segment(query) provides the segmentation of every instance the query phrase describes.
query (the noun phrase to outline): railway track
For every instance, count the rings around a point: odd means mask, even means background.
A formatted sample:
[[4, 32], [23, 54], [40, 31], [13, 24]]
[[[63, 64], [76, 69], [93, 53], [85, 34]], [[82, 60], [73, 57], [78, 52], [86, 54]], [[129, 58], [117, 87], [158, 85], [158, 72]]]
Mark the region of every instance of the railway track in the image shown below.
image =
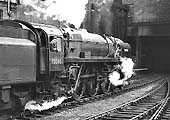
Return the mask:
[[[99, 95], [92, 97], [90, 97], [82, 99], [79, 101], [67, 101], [56, 107], [54, 107], [51, 109], [44, 111], [41, 112], [37, 111], [32, 112], [28, 111], [25, 111], [18, 115], [19, 114], [12, 116], [11, 116], [7, 118], [3, 118], [3, 120], [7, 119], [11, 119], [20, 120], [20, 119], [29, 120], [33, 119], [40, 118], [50, 115], [55, 114], [53, 113], [58, 113], [65, 110], [74, 108], [75, 107], [79, 106], [93, 102], [108, 98], [115, 95], [116, 96], [117, 96], [126, 92], [127, 92], [138, 89], [147, 85], [151, 84], [160, 80], [163, 80], [161, 79], [165, 76], [155, 75], [156, 76], [152, 75], [154, 76], [148, 76], [147, 79], [153, 79], [152, 81], [146, 82], [148, 80], [142, 79], [144, 80], [140, 79], [140, 80], [145, 81], [145, 83], [141, 82], [136, 82], [133, 84], [129, 85], [129, 86], [124, 88], [123, 90], [118, 90], [120, 89], [113, 91], [115, 92], [111, 92], [104, 94]], [[138, 78], [133, 78], [136, 79]]]
[[161, 104], [155, 113], [150, 120], [170, 120], [170, 93], [167, 97]]
[[150, 120], [157, 120], [158, 117], [160, 117], [161, 112], [163, 108], [164, 106], [165, 108], [165, 102], [166, 104], [168, 99], [169, 101], [169, 82], [165, 81], [161, 86], [157, 88], [143, 96], [134, 100], [117, 107], [107, 111], [101, 113], [85, 119], [86, 120], [127, 120], [125, 119], [132, 120], [139, 120], [143, 119]]
[[[137, 84], [135, 85], [145, 83], [149, 81], [147, 80], [152, 80], [161, 78], [163, 76], [160, 74], [140, 74], [136, 76], [134, 76], [132, 77], [129, 82], [130, 82], [130, 84], [134, 85]], [[128, 85], [127, 87], [129, 87]]]

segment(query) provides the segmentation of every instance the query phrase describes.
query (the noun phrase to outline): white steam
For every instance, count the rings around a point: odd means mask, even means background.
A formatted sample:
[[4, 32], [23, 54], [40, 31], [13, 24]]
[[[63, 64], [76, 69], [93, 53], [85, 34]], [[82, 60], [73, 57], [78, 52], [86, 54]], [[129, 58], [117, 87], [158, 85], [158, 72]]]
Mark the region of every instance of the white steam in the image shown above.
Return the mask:
[[[123, 85], [127, 85], [128, 83], [126, 80], [130, 78], [133, 74], [134, 73], [133, 70], [134, 63], [131, 58], [122, 58], [120, 59], [122, 63], [120, 63], [122, 64], [118, 66], [117, 70], [116, 70], [109, 74], [109, 80], [112, 84], [112, 85], [116, 86]], [[122, 73], [124, 77], [121, 79], [121, 75]]]
[[132, 76], [134, 72], [133, 71], [134, 63], [131, 58], [121, 58], [121, 63], [122, 61], [121, 68], [122, 66], [121, 71], [121, 73], [122, 71], [125, 76], [123, 79], [123, 81], [127, 80], [128, 79]]
[[36, 111], [42, 111], [47, 110], [53, 107], [57, 107], [59, 105], [66, 99], [68, 98], [64, 96], [61, 96], [63, 97], [56, 99], [58, 100], [44, 101], [42, 103], [38, 103], [34, 100], [28, 101], [25, 106], [24, 108], [25, 110]]
[[112, 84], [112, 85], [116, 86], [121, 85], [124, 83], [122, 82], [124, 81], [120, 80], [120, 75], [117, 71], [113, 71], [109, 76], [109, 80]]

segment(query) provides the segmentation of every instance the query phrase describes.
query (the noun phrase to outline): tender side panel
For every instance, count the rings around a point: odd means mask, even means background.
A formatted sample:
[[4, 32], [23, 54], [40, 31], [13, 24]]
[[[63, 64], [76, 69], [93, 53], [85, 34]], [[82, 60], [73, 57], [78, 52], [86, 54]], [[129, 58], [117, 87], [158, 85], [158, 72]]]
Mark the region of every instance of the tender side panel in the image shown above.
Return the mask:
[[4, 37], [0, 37], [0, 85], [9, 84], [13, 84], [35, 82], [36, 80], [36, 67], [35, 69], [36, 61], [36, 45], [32, 42], [28, 40], [24, 39], [20, 39]]

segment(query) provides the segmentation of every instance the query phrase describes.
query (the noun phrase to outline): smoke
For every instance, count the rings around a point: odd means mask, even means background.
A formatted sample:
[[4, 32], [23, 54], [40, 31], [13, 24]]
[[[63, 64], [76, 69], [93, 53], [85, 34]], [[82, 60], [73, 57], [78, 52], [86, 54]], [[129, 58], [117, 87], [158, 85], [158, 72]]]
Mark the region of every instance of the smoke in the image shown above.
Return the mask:
[[[70, 23], [74, 24], [77, 27], [79, 27], [85, 16], [85, 5], [87, 4], [88, 0], [44, 0], [46, 1], [38, 0], [22, 0], [22, 2], [21, 4], [28, 6], [30, 6], [36, 10], [36, 12], [40, 13], [44, 15], [44, 18], [51, 17], [55, 20], [61, 20], [59, 21], [65, 20]], [[29, 12], [34, 12], [32, 11], [26, 11]]]
[[[126, 85], [129, 83], [125, 80], [128, 80], [131, 76], [132, 78], [133, 73], [134, 73], [133, 71], [134, 63], [131, 58], [121, 58], [120, 61], [122, 62], [121, 65], [118, 65], [116, 70], [109, 74], [109, 81], [113, 84], [111, 85], [117, 86], [122, 85]], [[123, 78], [120, 76], [123, 75]]]
[[57, 100], [45, 101], [41, 102], [43, 103], [38, 103], [34, 100], [28, 101], [25, 106], [24, 108], [25, 110], [36, 111], [40, 111], [47, 110], [53, 107], [57, 107], [59, 105], [66, 99], [68, 98], [64, 96], [60, 98], [58, 98]]

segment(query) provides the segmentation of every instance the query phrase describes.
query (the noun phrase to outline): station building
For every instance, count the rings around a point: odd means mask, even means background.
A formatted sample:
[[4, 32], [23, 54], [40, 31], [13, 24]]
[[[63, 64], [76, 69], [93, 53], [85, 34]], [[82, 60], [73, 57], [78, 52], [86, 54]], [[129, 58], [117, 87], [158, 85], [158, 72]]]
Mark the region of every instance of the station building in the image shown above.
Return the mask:
[[169, 55], [170, 47], [170, 13], [170, 1], [168, 0], [142, 0], [138, 1], [134, 0], [123, 0], [123, 4], [128, 4], [130, 7], [130, 11], [129, 15], [130, 17], [128, 27], [128, 42], [132, 45], [133, 49], [133, 56], [136, 56], [136, 61], [139, 68], [148, 68], [148, 70], [155, 72], [170, 72], [170, 53]]

